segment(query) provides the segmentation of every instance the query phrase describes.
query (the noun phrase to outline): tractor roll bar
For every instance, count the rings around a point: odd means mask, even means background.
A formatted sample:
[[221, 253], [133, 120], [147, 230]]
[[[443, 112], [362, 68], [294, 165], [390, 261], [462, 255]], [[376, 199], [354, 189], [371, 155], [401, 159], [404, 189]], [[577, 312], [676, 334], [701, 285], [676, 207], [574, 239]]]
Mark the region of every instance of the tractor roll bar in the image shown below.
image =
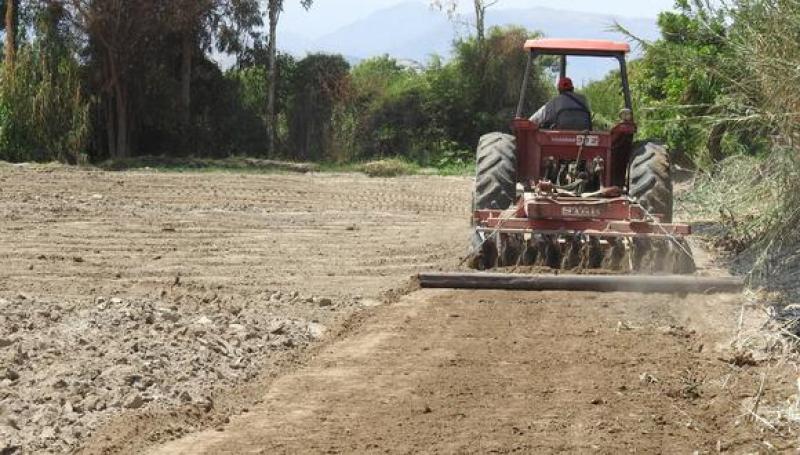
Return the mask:
[[528, 56], [526, 66], [525, 72], [524, 72], [522, 85], [520, 97], [516, 114], [516, 119], [522, 118], [526, 96], [527, 89], [534, 59], [532, 51]]
[[567, 56], [582, 56], [601, 57], [616, 58], [620, 65], [620, 72], [625, 108], [633, 111], [632, 98], [630, 90], [626, 58], [624, 52], [614, 53], [610, 53], [606, 51], [571, 51], [568, 53], [564, 52], [552, 51], [543, 52], [539, 50], [532, 50], [528, 56], [525, 72], [523, 79], [521, 92], [516, 114], [516, 118], [522, 118], [525, 105], [526, 95], [534, 62], [541, 55], [553, 55], [561, 57], [560, 72], [560, 77], [566, 77], [567, 69]]

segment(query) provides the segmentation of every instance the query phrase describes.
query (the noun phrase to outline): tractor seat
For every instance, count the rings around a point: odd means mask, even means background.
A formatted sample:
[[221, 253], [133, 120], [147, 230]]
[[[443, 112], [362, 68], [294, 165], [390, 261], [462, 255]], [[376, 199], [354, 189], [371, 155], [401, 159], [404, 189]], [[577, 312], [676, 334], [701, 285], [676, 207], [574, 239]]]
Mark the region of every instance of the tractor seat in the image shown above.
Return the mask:
[[591, 113], [583, 108], [576, 107], [574, 108], [565, 108], [558, 112], [554, 128], [557, 130], [592, 131], [593, 126]]

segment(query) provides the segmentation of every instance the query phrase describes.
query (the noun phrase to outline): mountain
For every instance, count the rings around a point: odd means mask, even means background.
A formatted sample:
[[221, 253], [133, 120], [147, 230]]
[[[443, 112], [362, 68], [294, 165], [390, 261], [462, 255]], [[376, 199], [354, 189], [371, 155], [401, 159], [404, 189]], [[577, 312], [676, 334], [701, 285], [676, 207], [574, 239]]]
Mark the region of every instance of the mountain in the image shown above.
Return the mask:
[[[315, 39], [304, 39], [300, 31], [292, 29], [282, 32], [280, 45], [283, 50], [298, 55], [303, 55], [308, 52], [327, 52], [344, 54], [355, 60], [386, 54], [398, 58], [426, 62], [433, 53], [448, 57], [453, 39], [459, 34], [469, 31], [465, 25], [455, 25], [440, 12], [431, 9], [423, 3], [410, 1], [380, 10], [339, 29]], [[618, 33], [609, 31], [616, 20], [636, 35], [646, 39], [658, 38], [658, 28], [655, 19], [619, 17], [587, 13], [579, 13], [547, 8], [536, 7], [507, 9], [491, 8], [487, 16], [487, 25], [519, 25], [531, 30], [538, 30], [551, 37], [615, 39], [625, 39]], [[613, 62], [602, 63], [595, 60], [580, 59], [572, 68], [571, 75], [578, 81], [598, 79], [615, 66]]]

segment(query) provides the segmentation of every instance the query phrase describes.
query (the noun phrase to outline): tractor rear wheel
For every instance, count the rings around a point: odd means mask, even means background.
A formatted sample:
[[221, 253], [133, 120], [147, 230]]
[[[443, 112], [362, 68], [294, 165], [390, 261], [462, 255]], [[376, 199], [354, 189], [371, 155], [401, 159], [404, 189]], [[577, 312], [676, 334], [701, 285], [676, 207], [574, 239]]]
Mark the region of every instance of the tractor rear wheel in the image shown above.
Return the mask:
[[671, 163], [668, 151], [661, 145], [651, 142], [637, 144], [634, 151], [630, 166], [630, 182], [629, 195], [640, 203], [639, 204], [652, 214], [661, 214], [663, 223], [672, 223], [674, 202]]
[[[673, 192], [672, 169], [670, 155], [664, 146], [651, 142], [643, 142], [636, 145], [630, 167], [630, 182], [629, 195], [650, 213], [661, 215], [663, 223], [672, 223], [674, 205]], [[683, 238], [670, 238], [666, 239], [637, 239], [633, 241], [634, 251], [632, 262], [634, 270], [648, 272], [686, 274], [693, 273], [696, 268], [689, 244]]]
[[477, 169], [474, 204], [476, 210], [506, 210], [515, 202], [517, 185], [516, 176], [517, 165], [516, 146], [516, 140], [514, 136], [501, 133], [491, 133], [481, 137], [477, 152]]
[[[514, 136], [500, 133], [491, 133], [481, 137], [477, 151], [477, 158], [475, 190], [473, 196], [473, 210], [504, 210], [510, 208], [516, 200], [516, 171], [517, 167], [516, 140]], [[488, 237], [477, 229], [473, 234], [471, 252], [469, 258], [470, 267], [479, 270], [491, 269], [505, 262], [509, 262], [506, 257], [508, 252], [505, 248], [499, 249], [499, 239], [495, 236]]]

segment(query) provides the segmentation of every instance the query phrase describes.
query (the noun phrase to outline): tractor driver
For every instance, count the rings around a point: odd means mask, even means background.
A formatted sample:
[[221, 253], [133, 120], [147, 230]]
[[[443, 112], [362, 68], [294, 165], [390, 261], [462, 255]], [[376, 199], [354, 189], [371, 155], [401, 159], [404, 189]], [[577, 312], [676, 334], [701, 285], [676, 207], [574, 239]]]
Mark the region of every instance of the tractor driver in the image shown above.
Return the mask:
[[591, 111], [585, 96], [575, 93], [573, 81], [567, 77], [559, 78], [558, 85], [559, 95], [540, 108], [529, 120], [538, 124], [540, 128], [547, 129], [588, 131], [592, 130]]

